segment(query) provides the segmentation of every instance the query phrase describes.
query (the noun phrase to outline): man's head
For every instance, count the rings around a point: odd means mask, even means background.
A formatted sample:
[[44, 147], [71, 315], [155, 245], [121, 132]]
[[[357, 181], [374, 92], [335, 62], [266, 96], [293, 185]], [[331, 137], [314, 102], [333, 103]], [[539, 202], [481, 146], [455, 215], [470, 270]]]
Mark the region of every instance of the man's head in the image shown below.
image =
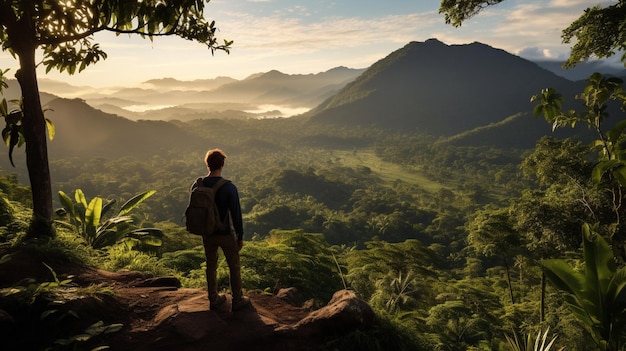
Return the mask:
[[220, 169], [223, 167], [225, 158], [226, 158], [226, 154], [219, 148], [215, 148], [207, 151], [205, 158], [205, 162], [207, 166], [210, 171], [215, 171]]

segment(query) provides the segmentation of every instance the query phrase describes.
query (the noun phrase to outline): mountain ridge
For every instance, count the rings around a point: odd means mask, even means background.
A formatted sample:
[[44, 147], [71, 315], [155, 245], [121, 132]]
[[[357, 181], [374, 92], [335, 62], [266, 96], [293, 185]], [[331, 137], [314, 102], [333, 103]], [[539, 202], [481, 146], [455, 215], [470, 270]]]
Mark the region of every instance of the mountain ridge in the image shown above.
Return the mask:
[[[461, 45], [447, 45], [436, 39], [430, 39], [424, 42], [411, 42], [370, 66], [367, 71], [346, 86], [336, 95], [326, 100], [304, 116], [311, 123], [334, 124], [349, 126], [374, 126], [385, 128], [420, 131], [437, 136], [448, 137], [499, 122], [514, 114], [533, 111], [530, 97], [550, 85], [566, 97], [566, 107], [570, 106], [576, 91], [580, 91], [580, 84], [556, 75], [532, 62], [499, 49], [477, 42]], [[532, 145], [538, 135], [544, 135], [547, 128], [545, 122], [529, 118], [524, 128], [529, 134], [529, 140], [523, 144]]]

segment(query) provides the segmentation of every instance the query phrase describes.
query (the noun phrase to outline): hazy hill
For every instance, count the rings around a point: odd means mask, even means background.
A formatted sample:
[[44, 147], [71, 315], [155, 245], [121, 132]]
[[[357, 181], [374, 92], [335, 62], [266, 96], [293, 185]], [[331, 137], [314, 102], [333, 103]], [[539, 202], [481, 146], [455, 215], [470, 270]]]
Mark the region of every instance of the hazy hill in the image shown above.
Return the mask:
[[[133, 120], [144, 119], [167, 119], [188, 120], [205, 117], [212, 118], [218, 115], [227, 118], [240, 118], [248, 112], [253, 118], [255, 114], [265, 117], [283, 117], [301, 113], [315, 106], [336, 93], [344, 86], [362, 73], [365, 69], [352, 69], [344, 67], [338, 67], [327, 71], [315, 74], [299, 74], [291, 75], [273, 71], [253, 75], [241, 81], [228, 77], [220, 77], [213, 79], [201, 79], [190, 81], [182, 81], [171, 78], [155, 79], [144, 82], [139, 86], [119, 87], [111, 87], [104, 89], [96, 89], [89, 87], [74, 87], [68, 84], [44, 79], [41, 90], [50, 92], [66, 98], [81, 98], [92, 106], [109, 113], [113, 113]], [[170, 111], [176, 111], [176, 116], [167, 117]], [[163, 109], [171, 109], [168, 111], [152, 112]]]
[[218, 77], [211, 79], [199, 79], [191, 81], [183, 81], [172, 78], [152, 79], [145, 82], [143, 84], [151, 86], [157, 89], [178, 90], [212, 90], [229, 83], [236, 82], [236, 79], [229, 77]]
[[438, 136], [451, 136], [488, 126], [489, 133], [503, 134], [522, 130], [531, 139], [550, 132], [550, 128], [544, 121], [530, 117], [522, 120], [510, 119], [513, 124], [499, 123], [520, 112], [525, 113], [532, 111], [530, 97], [546, 87], [553, 87], [566, 96], [568, 101], [573, 101], [574, 93], [580, 91], [581, 84], [560, 77], [536, 64], [501, 50], [479, 43], [463, 45], [447, 45], [434, 39], [423, 42], [411, 42], [373, 65], [358, 78], [306, 115], [313, 123], [336, 123], [344, 125], [370, 125], [419, 131]]
[[213, 91], [206, 93], [205, 99], [212, 102], [225, 101], [245, 101], [253, 103], [298, 106], [315, 106], [325, 99], [335, 94], [341, 88], [361, 74], [365, 69], [352, 69], [344, 67], [338, 67], [327, 71], [315, 74], [285, 74], [275, 70], [259, 75], [254, 75], [244, 80], [223, 85]]
[[533, 61], [543, 68], [547, 69], [558, 75], [573, 81], [586, 80], [589, 76], [595, 72], [599, 72], [603, 74], [617, 76], [622, 78], [626, 77], [626, 71], [621, 63], [617, 64], [612, 64], [603, 59], [603, 61], [598, 60], [594, 61], [590, 61], [578, 63], [575, 67], [564, 69], [562, 66], [564, 62], [560, 61]]
[[56, 127], [56, 135], [54, 140], [49, 143], [49, 149], [52, 156], [59, 155], [65, 158], [75, 155], [98, 157], [117, 157], [128, 155], [130, 150], [134, 156], [158, 154], [161, 150], [173, 150], [178, 149], [182, 146], [192, 148], [204, 148], [202, 139], [171, 123], [160, 121], [132, 121], [122, 117], [105, 113], [90, 106], [80, 99], [58, 99], [49, 102], [48, 106], [50, 110], [45, 115], [52, 120]]

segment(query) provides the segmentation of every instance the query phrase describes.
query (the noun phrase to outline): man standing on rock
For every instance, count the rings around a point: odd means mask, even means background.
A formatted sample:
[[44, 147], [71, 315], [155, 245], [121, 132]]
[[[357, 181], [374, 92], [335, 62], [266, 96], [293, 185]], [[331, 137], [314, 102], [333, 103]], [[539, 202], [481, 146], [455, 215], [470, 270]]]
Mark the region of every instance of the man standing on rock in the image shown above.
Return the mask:
[[[229, 267], [232, 296], [232, 311], [237, 311], [249, 305], [249, 299], [243, 295], [240, 268], [240, 261], [239, 252], [243, 246], [243, 223], [240, 202], [237, 188], [232, 182], [228, 181], [219, 188], [215, 195], [215, 200], [220, 217], [225, 220], [226, 230], [207, 236], [203, 236], [203, 243], [207, 262], [206, 273], [209, 300], [211, 309], [215, 308], [227, 301], [226, 296], [217, 293], [217, 274], [218, 248], [221, 248]], [[201, 180], [206, 187], [212, 187], [222, 179], [222, 170], [226, 156], [222, 149], [212, 149], [206, 153], [205, 161], [209, 174]]]

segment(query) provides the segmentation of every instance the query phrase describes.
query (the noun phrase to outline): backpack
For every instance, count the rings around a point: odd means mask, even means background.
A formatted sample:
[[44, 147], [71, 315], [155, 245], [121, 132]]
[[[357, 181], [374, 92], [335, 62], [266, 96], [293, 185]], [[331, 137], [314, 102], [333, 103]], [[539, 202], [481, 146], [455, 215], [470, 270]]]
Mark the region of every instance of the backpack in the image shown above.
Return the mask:
[[220, 187], [230, 181], [225, 179], [221, 179], [212, 187], [206, 187], [203, 183], [203, 178], [198, 178], [195, 184], [192, 188], [189, 204], [185, 212], [186, 224], [186, 228], [189, 233], [204, 236], [209, 236], [219, 231], [227, 229], [219, 217], [219, 213], [215, 201], [215, 195]]

